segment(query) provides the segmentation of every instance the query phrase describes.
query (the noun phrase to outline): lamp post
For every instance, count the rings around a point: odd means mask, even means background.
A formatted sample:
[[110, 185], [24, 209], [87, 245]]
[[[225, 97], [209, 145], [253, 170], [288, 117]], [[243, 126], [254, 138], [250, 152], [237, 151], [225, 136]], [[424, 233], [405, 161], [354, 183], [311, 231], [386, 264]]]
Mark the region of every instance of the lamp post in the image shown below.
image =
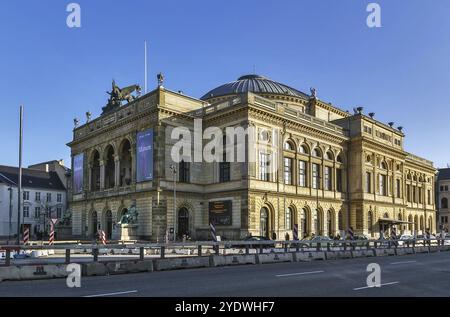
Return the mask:
[[174, 243], [176, 241], [177, 231], [177, 223], [176, 204], [176, 180], [177, 170], [175, 166], [174, 164], [170, 165], [170, 169], [172, 170], [173, 174], [173, 182], [174, 194], [173, 192], [174, 200], [173, 212], [174, 222], [173, 220], [174, 226], [174, 235], [173, 239]]
[[11, 235], [12, 229], [12, 204], [13, 194], [13, 190], [12, 186], [9, 186], [8, 190], [9, 192], [9, 225], [8, 240], [8, 244], [10, 244]]

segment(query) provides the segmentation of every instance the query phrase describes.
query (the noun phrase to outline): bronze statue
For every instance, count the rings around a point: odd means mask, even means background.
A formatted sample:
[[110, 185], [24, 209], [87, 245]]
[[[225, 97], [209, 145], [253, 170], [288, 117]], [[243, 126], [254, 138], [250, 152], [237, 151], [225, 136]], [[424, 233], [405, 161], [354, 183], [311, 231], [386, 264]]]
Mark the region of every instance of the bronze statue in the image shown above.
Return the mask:
[[122, 102], [123, 101], [131, 102], [136, 98], [131, 94], [136, 91], [137, 95], [139, 96], [141, 92], [141, 87], [138, 85], [133, 85], [120, 89], [116, 84], [114, 79], [112, 82], [112, 88], [111, 92], [106, 92], [111, 96], [108, 100], [108, 104], [102, 108], [103, 113], [108, 112], [116, 108], [121, 106]]

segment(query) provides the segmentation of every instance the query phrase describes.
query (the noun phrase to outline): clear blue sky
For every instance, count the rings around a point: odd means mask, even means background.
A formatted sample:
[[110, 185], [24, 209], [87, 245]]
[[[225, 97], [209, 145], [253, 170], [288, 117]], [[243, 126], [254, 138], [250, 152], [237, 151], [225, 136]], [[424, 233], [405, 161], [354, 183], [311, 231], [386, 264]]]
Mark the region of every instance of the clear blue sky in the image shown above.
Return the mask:
[[17, 165], [18, 105], [25, 105], [24, 165], [47, 160], [63, 158], [70, 165], [70, 150], [65, 144], [72, 139], [73, 117], [79, 117], [83, 123], [87, 109], [97, 117], [106, 101], [112, 78], [121, 86], [136, 83], [143, 85], [143, 40], [149, 41], [149, 89], [156, 87], [156, 73], [162, 71], [165, 75], [165, 87], [197, 97], [221, 84], [253, 71], [254, 64], [257, 73], [307, 92], [310, 86], [316, 87], [319, 98], [349, 110], [358, 105], [365, 106], [365, 112], [375, 111], [376, 118], [384, 122], [393, 121], [405, 127], [406, 150], [434, 161], [436, 166], [443, 167], [450, 159], [449, 123], [450, 75], [450, 0], [389, 0], [377, 1], [382, 7], [382, 28], [371, 29], [366, 26], [366, 5], [372, 1], [358, 0], [263, 1], [249, 0], [230, 0], [224, 1], [202, 0], [127, 1], [87, 0], [73, 1], [81, 5], [81, 29], [71, 29], [66, 26], [66, 5], [72, 1], [57, 0], [36, 1], [2, 0], [0, 4], [0, 89], [1, 93], [0, 164]]

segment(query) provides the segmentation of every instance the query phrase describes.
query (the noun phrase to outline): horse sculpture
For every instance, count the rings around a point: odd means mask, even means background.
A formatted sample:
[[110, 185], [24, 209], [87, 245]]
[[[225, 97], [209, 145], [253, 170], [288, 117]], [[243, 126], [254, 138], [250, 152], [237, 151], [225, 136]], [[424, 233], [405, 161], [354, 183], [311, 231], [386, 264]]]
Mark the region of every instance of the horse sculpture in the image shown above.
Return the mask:
[[116, 84], [114, 80], [112, 82], [112, 88], [111, 92], [106, 92], [111, 96], [108, 100], [108, 104], [102, 108], [104, 114], [105, 113], [111, 111], [118, 107], [122, 104], [122, 101], [132, 102], [135, 98], [131, 93], [136, 92], [139, 97], [142, 88], [138, 85], [133, 85], [122, 88], [119, 88]]

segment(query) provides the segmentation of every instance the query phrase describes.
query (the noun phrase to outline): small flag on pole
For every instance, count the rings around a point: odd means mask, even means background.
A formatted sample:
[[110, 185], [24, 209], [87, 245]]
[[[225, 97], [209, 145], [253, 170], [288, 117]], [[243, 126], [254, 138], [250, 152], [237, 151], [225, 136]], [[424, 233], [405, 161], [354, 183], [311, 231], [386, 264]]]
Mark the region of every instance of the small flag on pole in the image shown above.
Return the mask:
[[351, 226], [348, 230], [349, 239], [352, 240], [354, 239], [354, 234], [353, 229]]
[[58, 220], [53, 218], [54, 219], [50, 219], [50, 231], [49, 240], [48, 244], [51, 245], [55, 244], [54, 243], [55, 229], [55, 225]]
[[211, 233], [213, 240], [213, 241], [217, 242], [216, 230], [214, 225], [213, 222], [210, 222], [210, 227]]
[[27, 226], [24, 227], [23, 238], [23, 244], [26, 245], [29, 241], [29, 227]]
[[294, 240], [298, 240], [298, 224], [294, 224], [294, 229], [293, 236]]
[[102, 244], [105, 245], [106, 245], [106, 236], [104, 231], [102, 230], [98, 230], [99, 236], [100, 239]]

